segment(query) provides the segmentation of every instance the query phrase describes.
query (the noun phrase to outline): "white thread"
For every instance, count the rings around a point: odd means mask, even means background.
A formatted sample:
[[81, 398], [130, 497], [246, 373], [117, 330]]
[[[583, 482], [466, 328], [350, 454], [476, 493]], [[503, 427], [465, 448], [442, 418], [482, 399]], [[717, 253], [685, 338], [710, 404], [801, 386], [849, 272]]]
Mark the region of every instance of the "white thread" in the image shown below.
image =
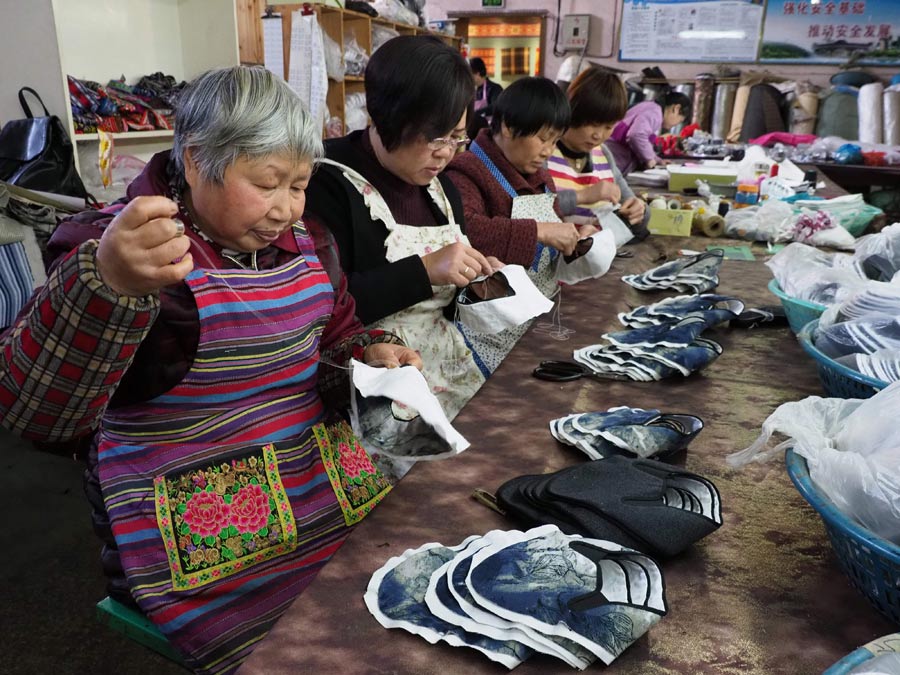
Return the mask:
[[539, 334], [546, 335], [553, 339], [560, 341], [567, 341], [577, 331], [566, 327], [562, 326], [562, 313], [561, 308], [562, 288], [560, 287], [556, 296], [556, 300], [550, 322], [540, 322], [535, 325], [534, 331]]

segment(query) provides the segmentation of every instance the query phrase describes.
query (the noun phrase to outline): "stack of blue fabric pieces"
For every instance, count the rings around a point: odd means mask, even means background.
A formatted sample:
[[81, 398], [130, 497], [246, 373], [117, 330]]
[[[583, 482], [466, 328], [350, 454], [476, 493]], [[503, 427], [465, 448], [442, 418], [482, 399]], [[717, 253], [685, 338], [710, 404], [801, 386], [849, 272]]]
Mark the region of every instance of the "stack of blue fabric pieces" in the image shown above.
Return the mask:
[[622, 280], [638, 290], [648, 291], [673, 289], [683, 293], [703, 293], [715, 289], [719, 282], [718, 274], [724, 255], [723, 249], [715, 249], [703, 253], [682, 257], [665, 263], [640, 274], [623, 276]]
[[511, 669], [536, 652], [556, 657], [574, 668], [584, 669], [598, 658], [607, 665], [666, 614], [665, 586], [660, 568], [651, 557], [609, 541], [565, 534], [552, 524], [525, 531], [497, 531], [470, 537], [455, 547], [432, 542], [390, 559], [371, 579], [364, 598], [369, 610], [384, 627], [404, 629], [433, 643], [441, 640], [451, 645], [472, 648]]
[[591, 459], [601, 459], [617, 455], [661, 459], [683, 450], [700, 432], [704, 426], [701, 418], [691, 415], [662, 413], [655, 409], [647, 410], [622, 406], [610, 408], [607, 412], [576, 413], [552, 420], [549, 424], [552, 436], [562, 443], [578, 448]]
[[655, 381], [678, 374], [687, 376], [703, 368], [722, 353], [722, 347], [715, 341], [700, 337], [706, 329], [737, 318], [744, 309], [743, 303], [735, 298], [716, 295], [691, 295], [672, 298], [619, 315], [620, 320], [626, 325], [641, 326], [632, 330], [606, 333], [602, 337], [611, 344], [593, 345], [573, 351], [573, 358], [599, 376], [619, 377], [624, 376], [637, 381]]

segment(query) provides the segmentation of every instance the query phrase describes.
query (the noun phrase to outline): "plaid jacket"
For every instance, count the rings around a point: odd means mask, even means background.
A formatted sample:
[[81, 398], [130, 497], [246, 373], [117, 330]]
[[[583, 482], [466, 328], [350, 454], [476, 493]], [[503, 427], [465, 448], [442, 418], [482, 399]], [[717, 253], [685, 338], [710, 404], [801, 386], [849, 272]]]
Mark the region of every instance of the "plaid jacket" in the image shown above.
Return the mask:
[[[47, 283], [36, 291], [13, 325], [0, 339], [0, 424], [34, 441], [61, 441], [88, 435], [96, 428], [106, 408], [146, 401], [174, 387], [191, 367], [199, 337], [199, 319], [192, 295], [184, 284], [167, 287], [159, 293], [139, 298], [120, 296], [105, 285], [97, 272], [95, 258], [97, 242], [106, 226], [131, 198], [155, 193], [169, 196], [166, 152], [150, 161], [143, 174], [130, 186], [127, 198], [103, 210], [80, 214], [59, 225], [48, 248], [50, 263]], [[350, 390], [346, 370], [341, 368], [352, 357], [361, 359], [366, 346], [377, 342], [402, 343], [395, 335], [381, 331], [365, 331], [355, 315], [355, 305], [338, 262], [336, 247], [325, 231], [312, 232], [317, 251], [335, 289], [335, 306], [319, 346], [323, 358], [317, 385], [327, 404], [335, 408], [344, 405]], [[295, 243], [287, 236], [261, 252], [257, 258], [260, 269], [280, 266], [298, 254]], [[223, 268], [237, 266], [226, 259], [214, 255], [214, 262]]]

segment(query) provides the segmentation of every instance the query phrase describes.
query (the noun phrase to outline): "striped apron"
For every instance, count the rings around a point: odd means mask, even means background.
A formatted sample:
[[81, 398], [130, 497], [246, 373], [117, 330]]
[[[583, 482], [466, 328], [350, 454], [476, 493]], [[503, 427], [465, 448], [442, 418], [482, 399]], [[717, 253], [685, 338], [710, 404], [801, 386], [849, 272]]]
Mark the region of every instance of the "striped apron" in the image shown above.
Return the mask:
[[343, 542], [349, 530], [311, 427], [323, 418], [323, 406], [316, 389], [319, 340], [333, 308], [333, 290], [303, 226], [294, 225], [301, 256], [271, 271], [194, 269], [185, 280], [196, 301], [201, 326], [195, 361], [183, 380], [170, 391], [146, 403], [107, 412], [100, 431], [99, 466], [103, 496], [130, 589], [140, 608], [184, 655], [187, 665], [201, 673], [233, 671]]

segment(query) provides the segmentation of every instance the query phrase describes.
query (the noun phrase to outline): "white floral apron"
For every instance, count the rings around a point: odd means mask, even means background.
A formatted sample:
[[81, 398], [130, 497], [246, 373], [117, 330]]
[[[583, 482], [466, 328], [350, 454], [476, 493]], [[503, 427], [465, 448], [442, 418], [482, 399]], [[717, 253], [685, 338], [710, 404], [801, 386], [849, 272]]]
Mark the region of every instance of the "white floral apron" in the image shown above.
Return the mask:
[[[454, 285], [432, 286], [432, 297], [375, 322], [369, 327], [387, 330], [397, 334], [410, 348], [418, 350], [424, 363], [423, 373], [448, 418], [452, 420], [484, 383], [485, 378], [476, 363], [472, 352], [455, 324], [444, 318], [442, 309], [452, 302], [457, 290]], [[383, 197], [362, 175], [346, 166], [327, 159], [321, 161], [339, 168], [347, 180], [359, 191], [373, 219], [383, 222], [389, 233], [385, 241], [385, 256], [388, 262], [394, 262], [412, 255], [426, 255], [454, 242], [470, 243], [455, 221], [451, 205], [438, 179], [434, 178], [428, 187], [428, 194], [448, 220], [448, 224], [439, 226], [411, 226], [397, 223]]]

